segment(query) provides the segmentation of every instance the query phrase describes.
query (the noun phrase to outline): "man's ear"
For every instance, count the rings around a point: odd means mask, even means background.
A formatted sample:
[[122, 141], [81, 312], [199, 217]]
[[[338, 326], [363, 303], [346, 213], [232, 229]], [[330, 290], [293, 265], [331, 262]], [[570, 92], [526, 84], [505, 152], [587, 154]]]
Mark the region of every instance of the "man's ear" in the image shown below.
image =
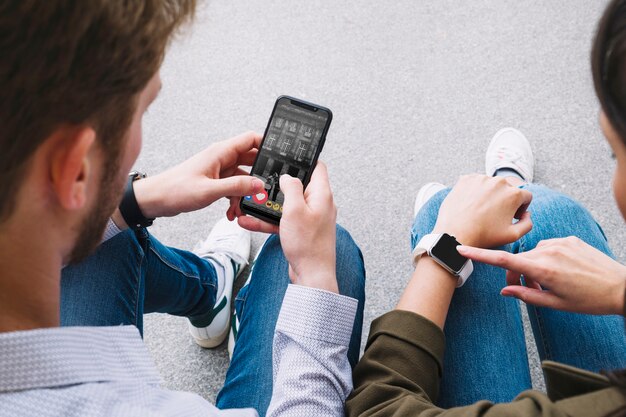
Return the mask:
[[81, 127], [61, 128], [55, 133], [54, 146], [51, 152], [50, 169], [50, 179], [53, 190], [60, 205], [67, 210], [78, 210], [85, 206], [87, 198], [87, 187], [90, 176], [93, 172], [95, 141], [95, 132], [92, 127], [82, 126]]

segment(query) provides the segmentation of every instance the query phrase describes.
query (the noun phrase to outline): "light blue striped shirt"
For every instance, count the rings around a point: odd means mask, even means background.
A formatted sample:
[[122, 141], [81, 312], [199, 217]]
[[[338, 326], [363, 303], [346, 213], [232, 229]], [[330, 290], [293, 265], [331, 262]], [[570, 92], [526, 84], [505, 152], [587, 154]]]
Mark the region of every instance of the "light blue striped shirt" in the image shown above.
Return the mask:
[[[160, 387], [161, 380], [137, 329], [132, 326], [112, 327], [71, 327], [0, 333], [0, 417], [38, 416], [95, 416], [220, 416], [258, 416], [253, 409], [220, 410], [196, 394], [169, 390]], [[320, 290], [290, 285], [287, 290], [275, 332], [273, 351], [274, 390], [267, 416], [342, 416], [344, 412], [344, 401], [352, 389], [351, 370], [346, 356], [357, 307], [357, 300]]]

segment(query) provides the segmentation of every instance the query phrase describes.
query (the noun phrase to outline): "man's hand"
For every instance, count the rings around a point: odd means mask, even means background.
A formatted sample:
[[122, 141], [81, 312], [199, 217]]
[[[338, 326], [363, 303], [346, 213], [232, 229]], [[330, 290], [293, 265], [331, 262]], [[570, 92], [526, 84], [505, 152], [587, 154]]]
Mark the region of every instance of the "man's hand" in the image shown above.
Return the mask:
[[160, 174], [134, 182], [135, 195], [142, 213], [148, 218], [167, 217], [204, 208], [223, 197], [228, 197], [232, 200], [226, 216], [232, 221], [240, 213], [238, 204], [241, 196], [256, 194], [264, 188], [264, 182], [250, 175], [239, 166], [252, 166], [263, 136], [253, 132], [247, 132], [236, 137], [213, 144], [204, 150], [178, 165]]
[[[506, 280], [508, 285], [500, 291], [502, 295], [514, 297], [530, 304], [566, 311], [590, 314], [624, 314], [624, 298], [626, 286], [626, 268], [605, 254], [575, 237], [543, 240], [533, 250], [515, 255], [504, 251], [497, 251], [461, 246], [457, 249], [462, 255], [475, 260], [507, 269]], [[523, 274], [526, 287], [521, 284], [520, 279]]]
[[303, 194], [303, 184], [299, 179], [286, 175], [280, 177], [280, 187], [285, 197], [282, 216], [279, 227], [263, 222], [258, 219], [248, 216], [239, 216], [239, 224], [246, 229], [271, 233], [279, 233], [282, 247], [289, 264], [289, 274], [293, 283], [306, 286], [323, 289], [338, 293], [338, 288], [336, 278], [336, 210], [330, 186], [326, 167], [322, 162], [318, 162], [306, 190]]
[[[479, 175], [462, 176], [443, 202], [440, 208], [436, 224], [432, 233], [447, 233], [455, 236], [462, 244], [489, 248], [506, 244], [515, 241], [530, 231], [532, 227], [531, 215], [526, 210], [532, 199], [532, 195], [529, 191], [518, 188], [509, 184], [504, 178]], [[519, 219], [515, 224], [512, 219]]]

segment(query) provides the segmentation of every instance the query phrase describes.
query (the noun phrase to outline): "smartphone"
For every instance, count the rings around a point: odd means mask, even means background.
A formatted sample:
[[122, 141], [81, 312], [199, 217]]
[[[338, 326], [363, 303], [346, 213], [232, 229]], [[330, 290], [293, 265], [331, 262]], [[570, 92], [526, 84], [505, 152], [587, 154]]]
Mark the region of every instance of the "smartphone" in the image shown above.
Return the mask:
[[282, 215], [284, 196], [280, 189], [279, 180], [281, 175], [286, 174], [299, 178], [306, 188], [324, 143], [332, 118], [332, 112], [327, 108], [288, 96], [280, 96], [275, 104], [262, 141], [250, 174], [264, 181], [266, 187], [260, 193], [242, 198], [240, 204], [242, 212], [273, 224], [279, 224]]

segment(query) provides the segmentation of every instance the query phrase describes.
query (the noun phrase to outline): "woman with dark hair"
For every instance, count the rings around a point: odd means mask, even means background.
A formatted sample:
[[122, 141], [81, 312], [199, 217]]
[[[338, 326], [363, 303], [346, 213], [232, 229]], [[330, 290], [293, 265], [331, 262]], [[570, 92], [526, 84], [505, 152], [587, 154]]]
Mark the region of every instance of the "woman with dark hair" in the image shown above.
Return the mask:
[[[532, 183], [534, 162], [530, 145], [522, 133], [510, 128], [497, 132], [487, 149], [486, 174], [462, 177], [452, 191], [435, 182], [422, 187], [416, 198], [412, 243], [415, 271], [395, 310], [373, 321], [365, 353], [354, 371], [354, 391], [346, 403], [348, 416], [626, 416], [626, 339], [624, 328], [626, 289], [626, 267], [615, 261], [601, 228], [586, 209], [568, 197]], [[626, 0], [615, 0], [610, 3], [600, 23], [593, 48], [592, 65], [595, 85], [601, 106], [600, 123], [617, 160], [613, 191], [622, 214], [626, 219]], [[548, 393], [532, 391], [519, 300], [525, 301], [543, 367]]]

